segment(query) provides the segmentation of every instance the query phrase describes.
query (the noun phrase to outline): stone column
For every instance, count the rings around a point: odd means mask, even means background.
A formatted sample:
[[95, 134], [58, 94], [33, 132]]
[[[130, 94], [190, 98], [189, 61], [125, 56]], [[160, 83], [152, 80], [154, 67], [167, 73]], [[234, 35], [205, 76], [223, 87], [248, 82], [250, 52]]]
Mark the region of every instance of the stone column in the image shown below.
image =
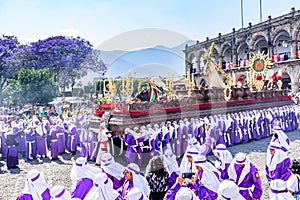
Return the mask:
[[195, 63], [196, 61], [196, 73], [200, 73], [200, 60], [199, 59], [201, 58], [197, 57]]
[[296, 39], [295, 41], [294, 39], [291, 43], [291, 59], [295, 59], [296, 57], [297, 43]]
[[237, 68], [237, 61], [236, 63], [237, 59], [237, 55], [235, 54], [233, 54], [232, 57], [233, 68]]
[[288, 69], [291, 81], [291, 88], [293, 93], [297, 93], [299, 90], [299, 82], [300, 74], [300, 70], [298, 69], [300, 66], [295, 66], [291, 67], [287, 67], [291, 69]]
[[222, 69], [223, 56], [219, 56], [219, 65]]

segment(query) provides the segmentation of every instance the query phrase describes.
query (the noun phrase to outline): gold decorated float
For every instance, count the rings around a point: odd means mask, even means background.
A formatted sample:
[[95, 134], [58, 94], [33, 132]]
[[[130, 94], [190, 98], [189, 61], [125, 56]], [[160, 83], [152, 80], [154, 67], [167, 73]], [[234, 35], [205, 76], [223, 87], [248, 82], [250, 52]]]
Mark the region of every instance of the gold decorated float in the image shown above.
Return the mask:
[[[282, 74], [285, 72], [286, 68], [276, 72], [272, 70], [270, 65], [269, 56], [262, 53], [252, 55], [244, 72], [246, 78], [244, 80], [240, 77], [236, 78], [235, 72], [226, 72], [212, 59], [212, 52], [215, 44], [213, 43], [208, 54], [204, 55], [205, 70], [204, 75], [208, 80], [206, 87], [201, 87], [196, 84], [194, 74], [187, 73], [183, 78], [179, 87], [173, 76], [169, 75], [162, 81], [153, 80], [148, 77], [146, 77], [143, 83], [139, 82], [138, 87], [134, 89], [134, 80], [128, 73], [126, 79], [123, 75], [119, 88], [121, 100], [116, 101], [116, 88], [114, 81], [108, 77], [108, 89], [105, 94], [109, 101], [105, 103], [100, 103], [95, 113], [108, 123], [109, 127], [112, 131], [121, 132], [124, 128], [170, 120], [179, 120], [183, 118], [188, 118], [206, 116], [213, 114], [220, 114], [272, 107], [285, 105], [291, 101], [287, 90], [282, 90]], [[132, 98], [132, 92], [137, 89], [139, 92], [135, 98]]]

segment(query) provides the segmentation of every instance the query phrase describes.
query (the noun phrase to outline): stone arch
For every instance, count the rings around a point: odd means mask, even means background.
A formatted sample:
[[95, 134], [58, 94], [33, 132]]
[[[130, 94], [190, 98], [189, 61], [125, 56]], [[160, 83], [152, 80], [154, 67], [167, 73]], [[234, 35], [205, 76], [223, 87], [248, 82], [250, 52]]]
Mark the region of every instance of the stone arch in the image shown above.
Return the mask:
[[243, 46], [245, 43], [247, 46], [248, 48], [248, 46], [245, 40], [241, 38], [237, 40], [236, 43], [236, 51], [238, 52], [241, 46]]
[[290, 34], [286, 29], [282, 28], [283, 29], [278, 30], [274, 33], [277, 33], [274, 35], [272, 40], [273, 44], [273, 53], [275, 54], [279, 54], [285, 53], [289, 58], [291, 55], [291, 38]]
[[257, 33], [255, 34], [254, 35], [251, 40], [249, 47], [251, 50], [254, 50], [256, 42], [261, 38], [264, 37], [267, 42], [267, 38], [266, 34]]
[[249, 57], [249, 47], [247, 43], [246, 42], [246, 41], [241, 40], [237, 45], [236, 53], [237, 57], [238, 60], [243, 59], [248, 59]]
[[187, 61], [191, 63], [192, 61], [196, 56], [194, 52], [190, 53], [188, 56], [188, 60]]
[[206, 52], [205, 49], [201, 49], [198, 53], [197, 51], [197, 59], [196, 59], [198, 63], [197, 64], [197, 71], [201, 73], [203, 72], [205, 67], [204, 66], [203, 56]]
[[300, 31], [300, 22], [298, 22], [295, 26], [295, 28], [292, 36], [292, 40], [294, 41], [298, 40], [298, 36]]
[[227, 49], [232, 47], [231, 46], [229, 42], [227, 42], [223, 44], [222, 45], [219, 51], [219, 55], [224, 56], [225, 49], [226, 51]]
[[278, 29], [272, 33], [272, 35], [271, 39], [273, 43], [274, 46], [275, 44], [276, 39], [278, 39], [278, 37], [284, 33], [288, 33], [287, 34], [290, 38], [291, 40], [291, 36], [289, 32], [289, 31], [284, 28], [280, 28]]

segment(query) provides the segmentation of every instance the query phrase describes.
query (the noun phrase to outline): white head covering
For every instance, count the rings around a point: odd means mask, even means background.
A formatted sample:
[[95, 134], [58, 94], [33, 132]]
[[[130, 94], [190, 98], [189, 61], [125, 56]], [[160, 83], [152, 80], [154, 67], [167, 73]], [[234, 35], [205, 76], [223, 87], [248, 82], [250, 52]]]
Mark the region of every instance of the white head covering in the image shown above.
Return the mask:
[[178, 191], [175, 197], [175, 200], [199, 200], [199, 198], [195, 195], [193, 191], [187, 187], [181, 187]]
[[[289, 141], [288, 137], [287, 136], [283, 131], [281, 127], [278, 126], [274, 126], [272, 130], [273, 131], [278, 135], [278, 139], [280, 144], [288, 151], [289, 151], [289, 145], [290, 145], [288, 141]], [[274, 135], [272, 138], [272, 142], [274, 139]]]
[[237, 175], [235, 170], [234, 165], [239, 164], [246, 165], [243, 168], [243, 169], [237, 184], [238, 185], [243, 181], [245, 177], [250, 171], [250, 160], [246, 155], [246, 154], [240, 152], [236, 154], [230, 165], [228, 169], [228, 174], [229, 178], [235, 181], [235, 183], [237, 179]]
[[127, 196], [127, 200], [149, 200], [147, 196], [137, 187], [133, 187], [128, 193]]
[[273, 179], [270, 183], [270, 200], [291, 200], [295, 198], [291, 195], [291, 194], [287, 189], [287, 185], [285, 181], [278, 179], [274, 180]]
[[66, 189], [62, 186], [56, 185], [58, 186], [55, 186], [50, 190], [51, 200], [53, 199], [54, 200], [71, 200], [71, 195], [69, 191], [65, 190]]
[[193, 139], [192, 137], [189, 141], [189, 146], [198, 150], [198, 154], [202, 154], [205, 150], [205, 146], [204, 145], [200, 145], [200, 144], [197, 140], [197, 139], [193, 137]]
[[[232, 154], [229, 152], [224, 144], [218, 144], [214, 150], [213, 151], [214, 155], [220, 159], [221, 165], [220, 165], [222, 170], [226, 169], [225, 168], [225, 164], [231, 163], [231, 162], [233, 159]], [[219, 156], [216, 154], [219, 153]]]
[[170, 174], [175, 171], [175, 172], [179, 173], [179, 168], [176, 158], [175, 154], [173, 154], [173, 153], [170, 149], [166, 149], [164, 153], [164, 162], [165, 160], [167, 170], [169, 174]]
[[114, 159], [110, 153], [104, 153], [101, 158], [101, 164], [102, 162], [101, 168], [108, 174], [118, 179], [119, 180], [123, 177], [123, 173], [125, 169], [126, 168], [122, 165], [118, 163], [116, 163]]
[[133, 185], [134, 187], [138, 187], [142, 192], [148, 196], [150, 193], [150, 189], [147, 181], [145, 177], [140, 174], [140, 169], [138, 165], [134, 163], [131, 163], [125, 168], [132, 173], [133, 181]]
[[45, 181], [43, 174], [36, 169], [33, 169], [29, 171], [26, 177], [26, 181], [25, 186], [22, 192], [20, 193], [25, 194], [31, 194], [34, 200], [42, 200], [42, 196], [41, 196], [44, 191], [49, 188]]
[[71, 169], [71, 170], [70, 174], [73, 186], [74, 189], [77, 184], [77, 181], [82, 178], [89, 178], [93, 180], [93, 179], [95, 176], [97, 174], [101, 172], [101, 170], [94, 167], [88, 165], [86, 159], [87, 158], [82, 157], [78, 157], [76, 160], [76, 162]]
[[219, 179], [218, 178], [215, 173], [217, 173], [220, 178], [220, 171], [215, 168], [211, 163], [207, 162], [206, 157], [202, 155], [198, 155], [200, 156], [195, 157], [193, 163], [194, 161], [195, 165], [201, 167], [203, 170], [202, 174], [201, 183], [208, 189], [212, 191], [217, 193], [218, 191], [218, 187], [220, 183]]
[[105, 173], [100, 173], [96, 175], [94, 179], [94, 185], [88, 193], [84, 199], [87, 200], [109, 200], [107, 199], [115, 200], [119, 195], [119, 193], [113, 189], [113, 184], [111, 180], [109, 179]]
[[[187, 156], [190, 156], [194, 158], [195, 156], [199, 155], [199, 153], [197, 149], [189, 146], [188, 147], [184, 155], [180, 164], [180, 172], [190, 172], [190, 167], [191, 163], [188, 160]], [[196, 172], [196, 169], [194, 164], [192, 162], [192, 172]]]
[[[274, 171], [276, 168], [277, 164], [278, 164], [282, 162], [287, 158], [288, 158], [287, 153], [282, 150], [282, 146], [277, 142], [271, 142], [268, 148], [267, 155], [267, 166], [269, 170], [270, 171]], [[274, 149], [275, 151], [274, 155], [271, 155], [269, 149]]]
[[226, 200], [230, 199], [231, 200], [245, 200], [245, 199], [239, 192], [239, 188], [233, 181], [229, 180], [225, 180], [221, 182], [218, 189], [218, 200]]

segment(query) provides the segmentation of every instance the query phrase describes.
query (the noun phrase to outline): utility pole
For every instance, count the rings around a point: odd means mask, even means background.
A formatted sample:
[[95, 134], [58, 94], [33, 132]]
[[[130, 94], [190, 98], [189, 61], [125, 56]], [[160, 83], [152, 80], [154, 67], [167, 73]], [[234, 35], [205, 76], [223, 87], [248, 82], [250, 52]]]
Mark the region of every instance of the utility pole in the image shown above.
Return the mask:
[[241, 0], [241, 17], [242, 29], [244, 27], [243, 24], [243, 0]]
[[262, 22], [262, 0], [260, 0], [260, 22]]

